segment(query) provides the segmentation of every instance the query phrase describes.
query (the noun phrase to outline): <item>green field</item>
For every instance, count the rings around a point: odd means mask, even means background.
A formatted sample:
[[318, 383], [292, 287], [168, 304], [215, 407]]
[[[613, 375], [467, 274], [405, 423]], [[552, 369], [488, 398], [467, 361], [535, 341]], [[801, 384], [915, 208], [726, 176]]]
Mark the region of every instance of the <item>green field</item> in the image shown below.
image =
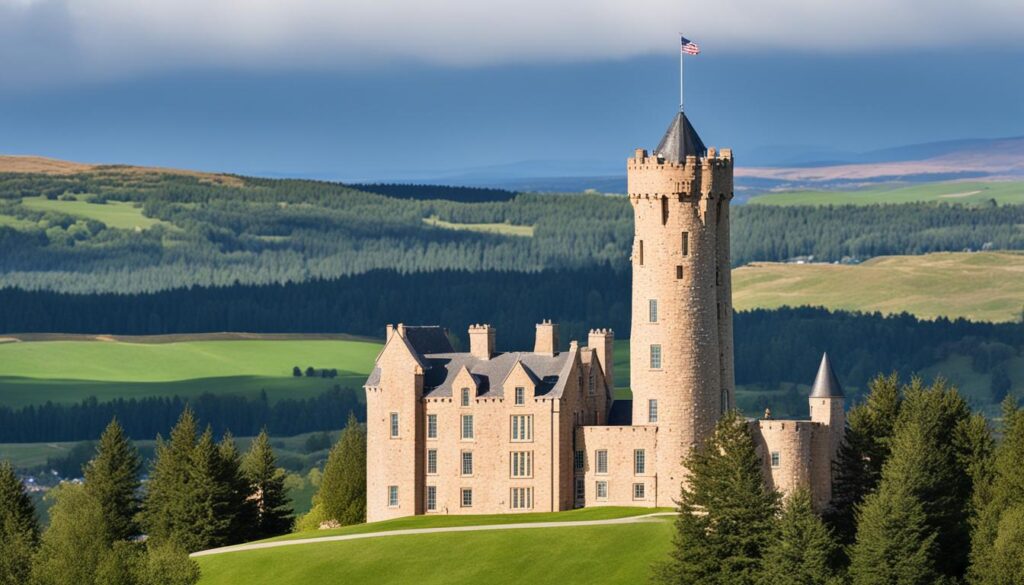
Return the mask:
[[[360, 388], [371, 368], [380, 345], [373, 342], [341, 339], [281, 340], [245, 340], [189, 341], [165, 343], [138, 343], [119, 341], [32, 341], [0, 343], [0, 405], [15, 406], [53, 402], [76, 402], [91, 395], [103, 400], [120, 397], [163, 396], [195, 396], [206, 392], [254, 395], [265, 389], [271, 401], [288, 397], [302, 398], [316, 395], [335, 385]], [[293, 366], [339, 370], [338, 378], [293, 377]]]
[[[374, 584], [395, 583], [439, 584], [476, 583], [496, 584], [511, 583], [593, 584], [642, 583], [649, 579], [652, 564], [665, 559], [671, 544], [672, 522], [666, 519], [638, 524], [503, 530], [392, 536], [350, 541], [308, 544], [280, 548], [228, 553], [197, 558], [203, 573], [201, 585], [213, 585], [241, 583], [287, 585], [315, 582]], [[431, 527], [437, 517], [407, 520], [417, 527]], [[550, 515], [575, 521], [574, 511]], [[511, 516], [504, 515], [504, 522], [513, 521]]]
[[99, 221], [112, 228], [125, 229], [146, 229], [159, 224], [167, 226], [172, 225], [160, 220], [144, 216], [141, 208], [130, 202], [112, 201], [102, 204], [92, 203], [82, 200], [53, 200], [41, 197], [23, 197], [21, 202], [24, 207], [39, 211], [53, 211], [87, 219]]
[[982, 321], [1003, 322], [1020, 320], [1024, 309], [1024, 254], [1008, 252], [984, 252], [980, 253], [938, 253], [915, 256], [878, 257], [857, 265], [756, 263], [733, 270], [734, 303], [737, 310], [791, 306], [823, 306], [828, 308], [889, 313], [908, 312], [922, 318], [931, 319], [942, 316]]
[[532, 237], [534, 234], [534, 226], [529, 226], [513, 225], [505, 223], [456, 223], [444, 221], [435, 216], [427, 218], [423, 218], [423, 222], [432, 226], [452, 230], [471, 231], [485, 233], [525, 237]]
[[752, 197], [748, 203], [754, 205], [775, 205], [784, 206], [807, 205], [864, 205], [886, 203], [940, 202], [970, 204], [979, 204], [994, 200], [1001, 204], [1024, 204], [1024, 182], [1018, 181], [996, 182], [973, 181], [929, 183], [902, 187], [880, 187], [851, 191], [824, 191], [806, 190], [779, 192]]

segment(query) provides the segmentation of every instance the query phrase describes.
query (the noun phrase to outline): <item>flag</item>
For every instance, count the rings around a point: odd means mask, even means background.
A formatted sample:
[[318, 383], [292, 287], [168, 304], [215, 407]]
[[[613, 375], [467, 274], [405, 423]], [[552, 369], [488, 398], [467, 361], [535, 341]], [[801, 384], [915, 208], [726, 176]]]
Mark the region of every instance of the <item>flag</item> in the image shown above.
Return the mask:
[[701, 52], [697, 44], [689, 40], [684, 37], [680, 37], [681, 39], [681, 52], [690, 55], [697, 55]]

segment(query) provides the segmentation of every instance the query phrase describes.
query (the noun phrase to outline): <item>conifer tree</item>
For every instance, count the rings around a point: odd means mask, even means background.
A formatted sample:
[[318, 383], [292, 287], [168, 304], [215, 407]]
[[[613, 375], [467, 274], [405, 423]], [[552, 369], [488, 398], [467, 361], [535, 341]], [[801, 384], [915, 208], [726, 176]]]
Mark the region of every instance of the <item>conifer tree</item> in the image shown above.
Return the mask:
[[812, 507], [810, 492], [805, 489], [799, 489], [790, 494], [785, 501], [772, 538], [764, 553], [762, 574], [758, 582], [762, 585], [838, 585], [840, 577], [835, 568], [839, 549], [829, 530], [815, 513]]
[[337, 521], [341, 526], [365, 522], [366, 512], [366, 438], [365, 429], [358, 422], [354, 414], [350, 412], [347, 424], [338, 441], [329, 454], [316, 500], [317, 505], [321, 506], [325, 518]]
[[285, 471], [276, 465], [276, 458], [268, 435], [265, 428], [253, 442], [243, 462], [243, 472], [249, 484], [256, 511], [256, 520], [253, 526], [252, 538], [264, 538], [284, 533], [290, 529], [293, 522], [293, 513], [290, 501], [285, 488]]
[[673, 547], [669, 561], [657, 567], [655, 580], [665, 584], [692, 583], [731, 585], [755, 584], [761, 571], [762, 558], [772, 533], [774, 517], [778, 507], [779, 495], [768, 488], [762, 475], [762, 460], [758, 455], [746, 421], [734, 411], [722, 417], [717, 424], [714, 434], [688, 456], [684, 463], [690, 474], [682, 489]]
[[187, 506], [182, 529], [174, 540], [190, 552], [229, 544], [230, 530], [234, 523], [237, 509], [234, 491], [220, 448], [213, 439], [212, 430], [208, 427], [199, 438], [192, 453], [189, 477]]
[[32, 557], [38, 541], [39, 530], [35, 515], [34, 507], [20, 480], [9, 462], [4, 461], [0, 463], [0, 585], [12, 585], [28, 582], [31, 569]]
[[50, 493], [55, 503], [50, 510], [50, 525], [44, 533], [33, 563], [32, 582], [36, 585], [106, 585], [96, 580], [101, 565], [109, 552], [110, 545], [107, 539], [109, 533], [104, 521], [102, 505], [86, 491], [82, 485], [64, 483]]
[[197, 442], [197, 425], [194, 414], [190, 407], [186, 407], [166, 441], [158, 436], [154, 460], [152, 464], [141, 516], [141, 524], [150, 540], [159, 543], [177, 540], [179, 545], [188, 548], [195, 545], [187, 536], [199, 515], [196, 511], [196, 491], [193, 485], [193, 460]]
[[251, 539], [254, 525], [257, 520], [256, 502], [251, 499], [252, 488], [243, 470], [243, 459], [238, 450], [232, 435], [228, 431], [217, 446], [220, 459], [217, 481], [223, 486], [225, 501], [223, 505], [228, 522], [226, 530], [219, 539], [222, 544], [233, 544]]
[[834, 465], [835, 475], [832, 501], [823, 516], [833, 530], [838, 541], [846, 545], [852, 544], [856, 531], [855, 509], [867, 495], [875, 490], [881, 477], [882, 469], [889, 456], [892, 437], [902, 402], [898, 376], [895, 372], [887, 376], [879, 375], [869, 383], [870, 391], [864, 404], [856, 406], [848, 412], [845, 435]]
[[858, 515], [858, 527], [856, 541], [851, 550], [850, 574], [853, 585], [933, 585], [939, 576], [934, 566], [935, 546], [935, 533], [928, 528], [922, 505], [906, 486], [898, 484], [887, 485], [883, 484], [878, 491], [867, 496]]
[[103, 433], [98, 444], [95, 457], [85, 466], [84, 473], [86, 491], [100, 503], [108, 531], [108, 541], [126, 540], [140, 533], [136, 518], [140, 504], [138, 494], [140, 485], [139, 474], [141, 463], [137, 450], [126, 436], [118, 421], [113, 419]]
[[1024, 410], [1019, 409], [1013, 397], [1007, 397], [1003, 403], [1003, 436], [995, 451], [991, 481], [981, 508], [976, 518], [972, 535], [971, 564], [968, 581], [975, 585], [1018, 585], [1024, 582], [1024, 571], [1021, 566], [1024, 555], [1024, 462]]

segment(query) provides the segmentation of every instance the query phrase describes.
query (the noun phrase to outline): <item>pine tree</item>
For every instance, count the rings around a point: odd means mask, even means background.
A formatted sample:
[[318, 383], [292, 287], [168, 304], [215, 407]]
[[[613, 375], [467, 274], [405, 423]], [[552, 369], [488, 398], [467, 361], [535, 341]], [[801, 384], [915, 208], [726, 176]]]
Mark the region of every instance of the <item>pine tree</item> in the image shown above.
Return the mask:
[[86, 491], [100, 503], [109, 532], [108, 541], [126, 540], [140, 533], [136, 518], [140, 506], [138, 494], [140, 484], [139, 473], [141, 464], [138, 452], [126, 436], [118, 421], [114, 418], [100, 437], [95, 456], [86, 466], [84, 472]]
[[0, 585], [28, 583], [34, 550], [38, 542], [39, 530], [35, 515], [34, 507], [20, 480], [9, 462], [4, 461], [0, 463]]
[[109, 550], [107, 539], [109, 532], [105, 524], [102, 505], [80, 485], [64, 483], [50, 493], [55, 502], [50, 511], [50, 524], [42, 537], [40, 546], [34, 558], [32, 573], [34, 585], [106, 585], [96, 580], [99, 569]]
[[225, 499], [223, 506], [228, 523], [225, 533], [219, 537], [221, 544], [232, 544], [252, 539], [254, 526], [257, 520], [256, 502], [251, 499], [252, 487], [243, 470], [243, 460], [231, 433], [226, 433], [218, 445], [220, 464], [217, 480], [222, 486]]
[[839, 549], [829, 530], [813, 510], [809, 491], [801, 489], [793, 492], [786, 499], [772, 539], [764, 553], [762, 574], [758, 581], [762, 585], [817, 585], [838, 584], [840, 579], [835, 569]]
[[892, 437], [902, 402], [898, 375], [894, 372], [888, 376], [878, 376], [869, 383], [870, 391], [864, 404], [859, 405], [850, 410], [848, 414], [844, 440], [838, 452], [834, 468], [833, 498], [824, 515], [825, 520], [833, 530], [838, 541], [846, 546], [853, 543], [856, 531], [856, 508], [868, 494], [875, 490], [881, 477], [882, 469], [889, 456]]
[[193, 460], [197, 442], [197, 425], [193, 411], [186, 407], [166, 442], [158, 435], [154, 461], [151, 467], [141, 514], [141, 524], [150, 540], [159, 543], [177, 540], [178, 544], [187, 548], [196, 544], [188, 536], [197, 515], [194, 509], [196, 505], [196, 491], [193, 485]]
[[762, 475], [762, 460], [758, 455], [747, 424], [736, 412], [730, 412], [717, 423], [714, 434], [688, 456], [684, 463], [690, 474], [682, 490], [673, 548], [669, 561], [657, 567], [655, 581], [666, 584], [689, 583], [743, 585], [756, 583], [761, 569], [762, 557], [772, 533], [774, 517], [778, 507], [779, 495], [768, 488]]
[[850, 572], [853, 585], [933, 585], [939, 576], [934, 566], [935, 547], [935, 533], [927, 527], [922, 505], [904, 485], [883, 485], [878, 491], [866, 497], [858, 517], [858, 528], [856, 541], [852, 548]]
[[285, 471], [276, 465], [276, 458], [268, 435], [265, 428], [253, 442], [243, 462], [243, 472], [249, 484], [253, 499], [256, 505], [257, 518], [253, 528], [253, 538], [265, 538], [288, 532], [293, 522], [293, 513], [285, 487]]
[[366, 512], [366, 437], [364, 428], [358, 422], [354, 414], [350, 412], [347, 424], [338, 441], [331, 451], [326, 464], [316, 502], [321, 508], [326, 519], [336, 520], [341, 526], [365, 522]]
[[212, 430], [208, 427], [199, 438], [192, 453], [189, 477], [189, 499], [183, 527], [175, 541], [189, 551], [201, 550], [229, 544], [230, 531], [235, 521], [235, 500], [233, 496], [234, 487], [230, 482], [225, 471], [225, 465], [220, 449], [213, 439]]
[[1024, 410], [1019, 409], [1013, 397], [1007, 397], [1003, 403], [1003, 438], [996, 448], [992, 468], [992, 477], [973, 528], [969, 581], [975, 585], [1018, 585], [1024, 582], [1020, 559], [1024, 557], [1024, 463]]

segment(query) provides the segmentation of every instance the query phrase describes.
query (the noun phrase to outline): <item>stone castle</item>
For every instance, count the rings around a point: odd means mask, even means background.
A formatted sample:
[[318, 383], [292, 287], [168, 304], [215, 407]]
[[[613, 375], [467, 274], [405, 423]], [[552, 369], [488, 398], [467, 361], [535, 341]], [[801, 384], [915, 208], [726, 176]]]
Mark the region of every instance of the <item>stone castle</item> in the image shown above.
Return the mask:
[[[421, 514], [481, 514], [554, 511], [600, 505], [673, 506], [687, 473], [682, 463], [688, 452], [711, 434], [720, 415], [735, 406], [729, 228], [734, 163], [730, 149], [707, 148], [682, 112], [678, 113], [653, 153], [639, 148], [627, 162], [629, 200], [634, 208], [635, 233], [632, 257], [631, 400], [614, 399], [614, 332], [603, 328], [590, 331], [585, 348], [573, 341], [561, 352], [557, 323], [538, 323], [533, 351], [497, 353], [494, 327], [484, 324], [469, 327], [469, 352], [455, 352], [443, 327], [388, 325], [386, 342], [366, 383], [368, 449], [367, 521]], [[820, 509], [831, 499], [831, 465], [845, 428], [843, 394], [825, 355], [810, 395], [810, 420], [754, 420], [750, 422], [769, 484], [785, 493], [800, 486], [810, 488], [815, 505]]]

